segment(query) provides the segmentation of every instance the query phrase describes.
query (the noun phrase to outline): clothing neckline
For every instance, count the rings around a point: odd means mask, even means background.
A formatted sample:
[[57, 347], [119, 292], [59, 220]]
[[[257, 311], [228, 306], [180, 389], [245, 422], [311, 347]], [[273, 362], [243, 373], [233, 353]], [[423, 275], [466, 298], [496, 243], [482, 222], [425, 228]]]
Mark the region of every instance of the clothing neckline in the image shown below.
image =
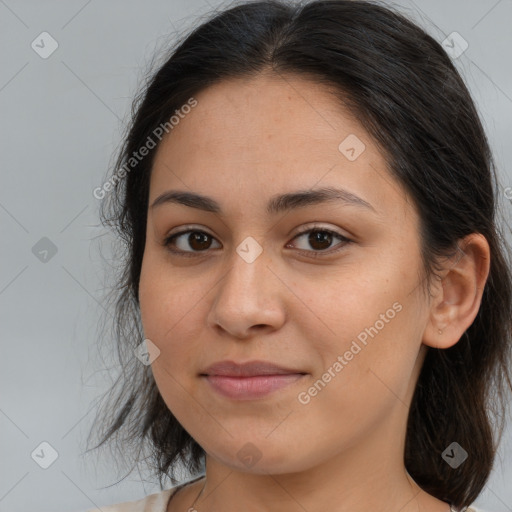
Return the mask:
[[[187, 482], [180, 484], [174, 488], [172, 494], [171, 492], [167, 502], [165, 512], [167, 512], [169, 505], [171, 502], [173, 498], [179, 490], [186, 486], [196, 482], [197, 481], [205, 477], [205, 475], [203, 474]], [[456, 510], [450, 503], [450, 512], [468, 512], [471, 510], [470, 507], [464, 507], [460, 511]]]
[[169, 505], [173, 498], [180, 489], [201, 479], [206, 475], [201, 475], [191, 480], [178, 485], [173, 489], [171, 490], [174, 492], [171, 492], [168, 500], [166, 506], [165, 512], [167, 512]]

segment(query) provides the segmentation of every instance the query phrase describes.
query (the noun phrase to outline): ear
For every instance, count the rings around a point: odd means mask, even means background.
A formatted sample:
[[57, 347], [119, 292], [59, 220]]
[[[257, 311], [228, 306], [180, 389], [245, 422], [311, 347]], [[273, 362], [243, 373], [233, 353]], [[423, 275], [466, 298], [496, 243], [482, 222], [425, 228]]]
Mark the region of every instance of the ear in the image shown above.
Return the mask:
[[448, 348], [456, 344], [469, 326], [473, 323], [480, 307], [484, 287], [489, 273], [490, 263], [490, 250], [488, 242], [482, 234], [472, 233], [459, 241], [459, 250], [455, 256], [447, 261], [440, 275], [441, 279], [435, 283], [435, 294], [429, 307], [430, 313], [422, 340], [425, 345], [436, 348]]

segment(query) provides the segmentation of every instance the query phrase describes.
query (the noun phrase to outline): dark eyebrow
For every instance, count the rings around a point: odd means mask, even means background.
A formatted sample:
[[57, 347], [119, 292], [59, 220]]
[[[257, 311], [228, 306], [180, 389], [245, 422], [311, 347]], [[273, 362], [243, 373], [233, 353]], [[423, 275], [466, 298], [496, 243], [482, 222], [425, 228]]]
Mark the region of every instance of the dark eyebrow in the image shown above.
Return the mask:
[[[375, 213], [378, 213], [372, 205], [358, 196], [346, 190], [330, 187], [319, 188], [319, 189], [299, 191], [275, 196], [270, 199], [267, 205], [267, 214], [274, 214], [321, 203], [341, 201], [346, 204], [371, 210]], [[198, 194], [185, 191], [166, 191], [155, 199], [150, 208], [153, 209], [165, 203], [175, 203], [210, 212], [217, 213], [221, 213], [222, 211], [220, 204], [212, 198]]]

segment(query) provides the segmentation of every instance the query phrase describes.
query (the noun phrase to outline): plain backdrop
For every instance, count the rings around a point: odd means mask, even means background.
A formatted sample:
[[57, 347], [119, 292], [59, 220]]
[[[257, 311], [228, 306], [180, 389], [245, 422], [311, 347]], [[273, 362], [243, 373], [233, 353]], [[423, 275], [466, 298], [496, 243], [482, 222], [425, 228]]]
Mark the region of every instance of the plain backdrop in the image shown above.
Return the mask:
[[[96, 506], [136, 499], [160, 490], [156, 482], [147, 481], [146, 475], [136, 472], [118, 483], [112, 459], [97, 465], [80, 456], [94, 415], [93, 402], [112, 380], [98, 353], [96, 330], [103, 305], [102, 260], [97, 237], [105, 231], [99, 226], [98, 201], [91, 192], [101, 184], [120, 140], [133, 98], [152, 57], [205, 14], [229, 4], [215, 0], [154, 0], [143, 2], [85, 0], [59, 1], [0, 0], [0, 61], [1, 163], [0, 210], [2, 263], [0, 267], [1, 354], [0, 361], [0, 511], [79, 512]], [[503, 194], [502, 205], [510, 222], [512, 203], [506, 197], [505, 188], [512, 186], [510, 166], [512, 159], [512, 71], [510, 55], [512, 48], [512, 2], [508, 0], [405, 0], [394, 4], [426, 29], [439, 43], [455, 31], [469, 44], [466, 50], [454, 59], [478, 104], [498, 165]], [[486, 510], [500, 512], [512, 511], [511, 418], [491, 477], [476, 504]], [[107, 237], [102, 236], [103, 253], [108, 255]]]

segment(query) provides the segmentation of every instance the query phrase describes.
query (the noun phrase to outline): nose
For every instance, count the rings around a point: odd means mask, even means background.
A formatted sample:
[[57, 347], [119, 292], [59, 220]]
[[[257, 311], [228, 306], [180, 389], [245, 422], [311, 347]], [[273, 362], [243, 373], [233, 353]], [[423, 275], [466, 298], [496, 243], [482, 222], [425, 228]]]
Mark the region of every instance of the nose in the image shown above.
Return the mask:
[[276, 273], [264, 250], [255, 260], [249, 263], [242, 258], [237, 252], [233, 252], [233, 257], [229, 259], [228, 268], [213, 291], [215, 295], [208, 316], [208, 326], [237, 338], [249, 338], [253, 333], [261, 334], [265, 330], [271, 332], [280, 328], [285, 321], [286, 313], [283, 302], [286, 289], [281, 280], [276, 277]]

